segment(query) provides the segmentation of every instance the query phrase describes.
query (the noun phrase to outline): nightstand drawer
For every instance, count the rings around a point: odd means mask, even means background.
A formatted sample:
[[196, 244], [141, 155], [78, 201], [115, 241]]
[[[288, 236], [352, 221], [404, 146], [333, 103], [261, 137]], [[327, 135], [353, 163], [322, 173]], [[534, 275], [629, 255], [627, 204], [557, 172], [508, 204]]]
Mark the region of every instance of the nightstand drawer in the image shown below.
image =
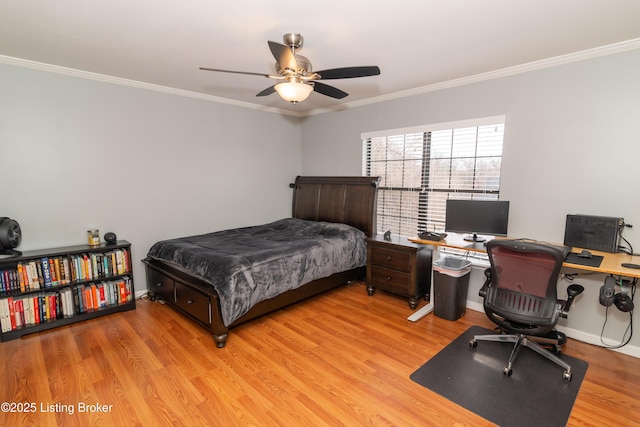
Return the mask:
[[174, 280], [166, 276], [152, 268], [149, 268], [148, 271], [149, 278], [148, 279], [149, 287], [149, 291], [154, 293], [162, 299], [169, 302], [174, 302]]
[[374, 287], [378, 287], [405, 294], [409, 293], [410, 275], [407, 273], [375, 265], [371, 267], [372, 271], [371, 280]]
[[200, 321], [208, 325], [211, 325], [210, 312], [210, 300], [208, 296], [179, 282], [175, 282], [176, 296], [176, 306], [184, 310]]
[[367, 239], [367, 292], [371, 297], [377, 289], [408, 297], [410, 309], [416, 309], [420, 298], [428, 300], [431, 283], [432, 251], [430, 247], [413, 243], [403, 237], [395, 236], [390, 239], [384, 239], [383, 234]]
[[372, 248], [371, 259], [372, 264], [407, 272], [409, 272], [411, 268], [411, 254], [406, 252], [402, 252], [390, 249], [378, 247]]

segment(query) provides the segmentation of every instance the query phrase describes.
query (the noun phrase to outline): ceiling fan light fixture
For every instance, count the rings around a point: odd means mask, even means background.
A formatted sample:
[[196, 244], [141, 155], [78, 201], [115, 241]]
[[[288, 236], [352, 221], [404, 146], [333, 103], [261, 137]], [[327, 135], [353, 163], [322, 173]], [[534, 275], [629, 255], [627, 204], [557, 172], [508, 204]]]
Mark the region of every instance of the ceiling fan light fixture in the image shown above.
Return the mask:
[[275, 90], [277, 91], [281, 98], [285, 100], [294, 104], [305, 100], [313, 90], [313, 86], [302, 82], [298, 79], [287, 79], [287, 81], [275, 85]]
[[200, 67], [201, 70], [239, 74], [254, 75], [282, 81], [282, 82], [268, 87], [256, 94], [256, 97], [263, 97], [277, 92], [281, 98], [293, 104], [306, 100], [312, 91], [336, 99], [343, 99], [348, 93], [319, 81], [323, 80], [346, 79], [361, 77], [376, 76], [380, 74], [379, 66], [362, 66], [327, 69], [322, 71], [314, 72], [310, 60], [296, 52], [303, 46], [303, 37], [296, 33], [288, 33], [283, 36], [284, 45], [270, 40], [267, 44], [276, 62], [275, 65], [276, 75]]

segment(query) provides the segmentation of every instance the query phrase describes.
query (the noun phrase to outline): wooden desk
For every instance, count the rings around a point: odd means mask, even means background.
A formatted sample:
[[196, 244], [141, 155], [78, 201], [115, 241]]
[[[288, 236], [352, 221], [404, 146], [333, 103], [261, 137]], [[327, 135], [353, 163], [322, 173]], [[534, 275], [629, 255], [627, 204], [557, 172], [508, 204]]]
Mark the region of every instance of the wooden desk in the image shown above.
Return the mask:
[[[623, 253], [611, 253], [592, 250], [588, 250], [595, 256], [603, 256], [600, 266], [596, 267], [565, 262], [563, 266], [568, 269], [572, 269], [576, 270], [615, 275], [633, 278], [640, 278], [640, 269], [634, 269], [622, 266], [621, 263], [627, 263], [640, 264], [640, 256], [634, 256]], [[485, 243], [475, 243], [464, 240], [462, 235], [454, 233], [449, 233], [446, 239], [439, 241], [434, 241], [422, 240], [418, 238], [409, 238], [410, 241], [421, 244], [446, 247], [477, 252], [486, 252], [486, 248]], [[571, 252], [581, 252], [583, 248], [572, 248]], [[509, 237], [495, 237], [498, 239], [512, 239]], [[553, 243], [548, 243], [553, 245], [562, 246], [561, 244]]]
[[[594, 255], [603, 257], [601, 264], [597, 267], [575, 264], [565, 262], [563, 265], [566, 269], [580, 271], [587, 271], [597, 273], [610, 274], [632, 278], [640, 278], [640, 269], [635, 269], [624, 267], [620, 264], [627, 263], [640, 264], [640, 256], [634, 256], [623, 253], [611, 253], [589, 250]], [[434, 246], [435, 247], [445, 247], [470, 251], [486, 253], [486, 242], [477, 243], [465, 241], [462, 235], [454, 233], [448, 233], [447, 239], [439, 241], [434, 241], [424, 240], [417, 238], [409, 238], [408, 240], [415, 243]], [[427, 305], [417, 311], [408, 317], [408, 320], [415, 322], [433, 310], [433, 301], [429, 301]], [[572, 248], [572, 252], [581, 252], [583, 248]], [[513, 239], [510, 237], [495, 237], [498, 239]], [[560, 244], [548, 243], [553, 245], [564, 246]], [[429, 294], [433, 296], [433, 289]]]

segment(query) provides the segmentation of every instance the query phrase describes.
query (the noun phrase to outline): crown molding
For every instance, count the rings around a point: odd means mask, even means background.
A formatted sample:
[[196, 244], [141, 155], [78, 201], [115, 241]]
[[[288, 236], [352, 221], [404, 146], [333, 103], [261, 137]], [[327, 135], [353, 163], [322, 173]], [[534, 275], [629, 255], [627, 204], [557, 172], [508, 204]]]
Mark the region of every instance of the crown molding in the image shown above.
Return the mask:
[[402, 98], [469, 84], [523, 73], [632, 50], [640, 48], [640, 38], [573, 53], [479, 74], [375, 97], [340, 104], [333, 107], [317, 109], [306, 112], [298, 112], [225, 98], [153, 84], [74, 69], [12, 57], [0, 55], [0, 63], [76, 77], [170, 94], [273, 113], [297, 117], [303, 117], [339, 111], [348, 109]]
[[640, 38], [564, 55], [479, 74], [420, 87], [375, 97], [345, 103], [331, 108], [314, 110], [307, 113], [307, 116], [348, 109], [407, 97], [488, 80], [529, 72], [608, 55], [633, 50], [640, 48]]
[[85, 71], [7, 56], [0, 55], [0, 63], [54, 73], [69, 76], [125, 86], [175, 95], [246, 108], [298, 117], [302, 117], [300, 113], [251, 103], [224, 98], [211, 95], [148, 83]]

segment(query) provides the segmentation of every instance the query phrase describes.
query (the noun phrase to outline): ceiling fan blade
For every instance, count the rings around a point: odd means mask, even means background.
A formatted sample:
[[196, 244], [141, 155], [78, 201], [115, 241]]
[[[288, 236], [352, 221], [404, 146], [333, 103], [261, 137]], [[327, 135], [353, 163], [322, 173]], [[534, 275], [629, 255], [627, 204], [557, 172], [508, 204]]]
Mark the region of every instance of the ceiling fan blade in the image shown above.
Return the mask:
[[357, 67], [349, 67], [330, 69], [315, 72], [320, 75], [322, 80], [331, 79], [337, 79], [352, 78], [372, 76], [380, 74], [380, 70], [378, 66], [361, 66]]
[[249, 72], [237, 71], [227, 70], [210, 68], [200, 67], [198, 68], [201, 70], [219, 72], [232, 73], [236, 74], [253, 75], [261, 76], [269, 78], [270, 76], [271, 75], [260, 73]]
[[314, 84], [314, 90], [319, 93], [333, 98], [340, 99], [344, 98], [344, 97], [348, 96], [348, 93], [329, 85], [324, 84], [316, 81]]
[[290, 48], [286, 46], [272, 41], [268, 41], [269, 47], [274, 57], [282, 70], [289, 69], [296, 73], [298, 68], [297, 62], [293, 53]]
[[271, 86], [258, 93], [256, 96], [266, 96], [271, 94], [275, 92], [275, 85]]

